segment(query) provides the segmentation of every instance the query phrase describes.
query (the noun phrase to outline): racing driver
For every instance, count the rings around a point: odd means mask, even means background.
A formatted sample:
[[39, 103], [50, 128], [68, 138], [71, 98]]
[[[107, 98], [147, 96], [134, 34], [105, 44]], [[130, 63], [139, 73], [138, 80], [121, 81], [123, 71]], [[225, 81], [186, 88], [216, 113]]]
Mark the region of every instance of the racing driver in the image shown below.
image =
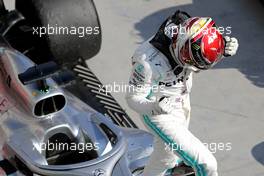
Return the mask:
[[238, 39], [227, 36], [223, 37], [217, 28], [214, 21], [209, 17], [191, 17], [185, 12], [178, 11], [165, 20], [155, 35], [141, 45], [135, 52], [132, 58], [132, 63], [133, 67], [129, 82], [129, 90], [126, 97], [129, 106], [138, 113], [142, 115], [142, 119], [147, 128], [155, 135], [154, 150], [147, 165], [144, 170], [143, 176], [163, 176], [170, 170], [179, 164], [184, 163], [194, 169], [196, 176], [217, 176], [217, 162], [215, 158], [205, 145], [188, 130], [190, 118], [190, 105], [189, 96], [192, 85], [192, 73], [210, 69], [219, 61], [226, 57], [235, 55], [238, 48]]

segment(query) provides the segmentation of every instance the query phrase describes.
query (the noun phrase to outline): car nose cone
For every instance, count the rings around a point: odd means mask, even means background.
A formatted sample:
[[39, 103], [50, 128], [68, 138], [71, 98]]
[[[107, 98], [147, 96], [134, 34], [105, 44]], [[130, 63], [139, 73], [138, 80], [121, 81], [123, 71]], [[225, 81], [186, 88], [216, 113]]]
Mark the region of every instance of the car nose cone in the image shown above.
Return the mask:
[[94, 176], [104, 176], [105, 175], [105, 171], [102, 169], [96, 169], [94, 172]]

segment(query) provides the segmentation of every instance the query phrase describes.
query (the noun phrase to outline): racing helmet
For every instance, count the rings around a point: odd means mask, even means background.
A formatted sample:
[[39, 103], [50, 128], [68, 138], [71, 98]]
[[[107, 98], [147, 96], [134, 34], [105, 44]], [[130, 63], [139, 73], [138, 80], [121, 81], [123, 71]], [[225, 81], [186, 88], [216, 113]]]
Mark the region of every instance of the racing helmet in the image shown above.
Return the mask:
[[183, 67], [190, 67], [195, 70], [205, 70], [210, 68], [216, 64], [223, 57], [225, 44], [222, 34], [217, 30], [215, 23], [211, 18], [207, 17], [192, 17], [183, 22], [181, 25], [179, 25], [178, 31], [175, 36], [173, 36], [172, 52], [174, 53], [175, 59], [178, 64]]

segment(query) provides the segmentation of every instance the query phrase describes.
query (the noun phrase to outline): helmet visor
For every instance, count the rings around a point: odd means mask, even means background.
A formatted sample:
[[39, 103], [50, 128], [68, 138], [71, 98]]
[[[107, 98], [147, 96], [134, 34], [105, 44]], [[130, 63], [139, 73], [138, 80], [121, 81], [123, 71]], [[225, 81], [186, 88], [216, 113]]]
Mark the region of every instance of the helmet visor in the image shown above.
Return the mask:
[[208, 62], [204, 59], [203, 58], [201, 51], [200, 45], [201, 41], [198, 41], [194, 43], [192, 43], [189, 41], [187, 41], [181, 49], [180, 52], [180, 56], [179, 54], [180, 60], [185, 64], [189, 64], [187, 65], [193, 66], [199, 69], [206, 69], [210, 68], [212, 64]]

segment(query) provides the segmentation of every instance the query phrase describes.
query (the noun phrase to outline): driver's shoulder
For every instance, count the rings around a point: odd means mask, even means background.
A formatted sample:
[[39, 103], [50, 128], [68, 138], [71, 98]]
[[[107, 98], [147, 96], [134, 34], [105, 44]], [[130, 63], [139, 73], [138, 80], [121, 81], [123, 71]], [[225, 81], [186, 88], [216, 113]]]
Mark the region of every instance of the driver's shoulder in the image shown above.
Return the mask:
[[169, 67], [166, 57], [157, 49], [151, 44], [150, 45], [149, 41], [146, 41], [137, 48], [133, 56], [133, 62], [135, 62], [140, 63], [144, 65], [148, 65], [151, 69], [156, 69], [156, 67]]

